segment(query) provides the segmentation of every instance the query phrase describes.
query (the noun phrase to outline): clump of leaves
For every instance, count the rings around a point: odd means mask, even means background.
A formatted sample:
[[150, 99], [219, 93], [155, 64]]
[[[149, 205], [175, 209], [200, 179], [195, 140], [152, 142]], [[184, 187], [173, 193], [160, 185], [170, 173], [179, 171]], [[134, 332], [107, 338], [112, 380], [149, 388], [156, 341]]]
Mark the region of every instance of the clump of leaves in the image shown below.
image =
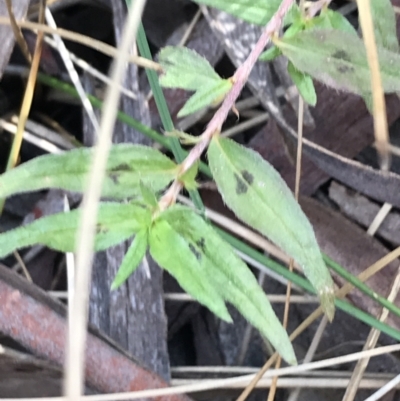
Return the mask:
[[170, 88], [178, 88], [190, 91], [195, 91], [194, 95], [190, 98], [179, 112], [177, 117], [182, 117], [195, 112], [209, 105], [217, 105], [232, 87], [232, 82], [228, 79], [222, 79], [214, 70], [207, 60], [199, 55], [195, 51], [182, 47], [165, 47], [160, 52], [159, 57], [159, 61], [165, 72], [160, 78], [160, 84], [165, 87]]
[[[112, 284], [114, 290], [130, 276], [148, 251], [160, 266], [172, 274], [186, 291], [225, 321], [232, 321], [225, 302], [232, 304], [268, 339], [287, 362], [296, 364], [296, 358], [287, 334], [253, 275], [232, 249], [196, 211], [175, 203], [178, 187], [192, 190], [196, 187], [197, 165], [202, 151], [206, 149], [212, 175], [227, 206], [244, 222], [267, 237], [298, 262], [320, 298], [325, 313], [332, 320], [334, 312], [333, 282], [323, 260], [311, 226], [286, 184], [272, 166], [255, 152], [219, 135], [217, 130], [195, 139], [184, 133], [178, 134], [186, 143], [195, 145], [185, 162], [178, 165], [156, 149], [135, 145], [114, 145], [109, 156], [102, 193], [109, 201], [100, 203], [94, 249], [101, 250], [132, 237], [133, 241]], [[312, 79], [316, 79], [337, 89], [350, 91], [369, 99], [371, 90], [368, 65], [363, 43], [354, 29], [343, 16], [325, 7], [318, 16], [302, 14], [296, 6], [291, 9], [285, 20], [287, 29], [281, 37], [273, 36], [274, 46], [261, 54], [261, 60], [268, 61], [280, 55], [287, 57], [289, 73], [304, 99], [313, 106], [317, 101]], [[178, 115], [185, 116], [205, 107], [217, 105], [235, 85], [235, 79], [222, 79], [206, 60], [193, 51], [182, 47], [165, 47], [158, 56], [163, 70], [160, 79], [161, 86], [194, 92]], [[0, 199], [18, 193], [50, 188], [83, 191], [92, 157], [92, 149], [78, 149], [59, 155], [41, 156], [0, 176]], [[0, 234], [0, 258], [16, 249], [36, 244], [42, 244], [64, 252], [74, 252], [80, 210], [76, 210], [42, 218], [28, 225]], [[393, 10], [389, 0], [379, 0], [372, 3], [383, 85], [385, 92], [396, 92], [400, 90], [398, 45]], [[219, 8], [251, 23], [265, 25], [277, 11], [281, 0], [194, 0], [198, 3]]]

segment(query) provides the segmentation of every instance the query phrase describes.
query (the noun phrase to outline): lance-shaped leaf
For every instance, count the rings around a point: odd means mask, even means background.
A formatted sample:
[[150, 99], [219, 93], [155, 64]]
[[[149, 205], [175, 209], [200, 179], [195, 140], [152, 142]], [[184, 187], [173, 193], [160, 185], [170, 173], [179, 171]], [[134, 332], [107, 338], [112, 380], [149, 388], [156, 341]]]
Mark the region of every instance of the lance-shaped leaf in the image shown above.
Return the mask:
[[309, 75], [304, 73], [300, 71], [290, 62], [288, 62], [288, 66], [287, 68], [288, 72], [294, 83], [298, 89], [300, 94], [306, 102], [312, 106], [316, 106], [315, 105], [317, 101], [317, 97], [312, 79]]
[[198, 251], [192, 247], [194, 246], [182, 236], [166, 221], [161, 217], [152, 224], [149, 235], [150, 254], [157, 263], [175, 277], [182, 288], [223, 320], [230, 322], [232, 321], [219, 290], [207, 273], [205, 265], [205, 259], [199, 257]]
[[[162, 189], [178, 175], [178, 166], [170, 159], [157, 150], [146, 146], [127, 144], [121, 144], [112, 146], [107, 164], [105, 179], [101, 196], [120, 199], [140, 195], [140, 181], [155, 191]], [[48, 188], [57, 188], [79, 192], [84, 192], [94, 150], [88, 147], [72, 150], [60, 155], [47, 155], [35, 158], [5, 173], [0, 176], [0, 198], [4, 198], [14, 194], [33, 191]]]
[[286, 361], [292, 364], [296, 363], [296, 358], [291, 343], [285, 330], [276, 316], [264, 292], [245, 263], [237, 257], [233, 250], [199, 215], [189, 208], [182, 206], [174, 206], [163, 213], [161, 218], [169, 224], [175, 232], [184, 238], [198, 262], [204, 269], [203, 273], [213, 284], [225, 301], [229, 302], [237, 308], [243, 316], [267, 338]]
[[179, 88], [187, 90], [195, 91], [204, 86], [208, 86], [213, 83], [221, 81], [221, 79], [207, 60], [196, 52], [188, 48], [179, 46], [180, 47], [167, 46], [160, 51], [159, 56], [159, 62], [163, 69], [163, 73], [160, 77], [160, 82], [162, 86], [172, 88]]
[[[0, 257], [4, 257], [17, 249], [37, 244], [41, 244], [62, 252], [72, 252], [75, 250], [77, 229], [79, 222], [81, 212], [80, 209], [65, 213], [59, 213], [41, 218], [27, 225], [0, 234]], [[103, 250], [109, 247], [117, 244], [127, 239], [143, 228], [148, 227], [151, 221], [151, 212], [142, 206], [131, 204], [110, 203], [101, 203], [100, 205], [96, 228], [95, 247], [96, 251]]]
[[310, 20], [306, 24], [307, 28], [332, 29], [340, 30], [348, 33], [357, 35], [357, 31], [345, 17], [340, 13], [336, 11], [330, 9], [322, 10], [320, 15]]
[[117, 288], [127, 280], [130, 275], [134, 272], [144, 257], [147, 249], [148, 243], [148, 232], [147, 228], [140, 230], [136, 235], [134, 239], [127, 252], [120, 266], [111, 286], [111, 291]]
[[[357, 35], [357, 31], [343, 15], [330, 9], [326, 9], [321, 11], [320, 15], [311, 19], [306, 19], [301, 16], [284, 32], [283, 37], [288, 38], [295, 36], [300, 31], [312, 29], [331, 29], [340, 30], [352, 34]], [[271, 48], [261, 54], [259, 58], [262, 61], [270, 61], [282, 54], [280, 49], [273, 45]]]
[[[277, 57], [282, 54], [279, 48], [274, 45], [260, 55], [259, 60], [262, 61], [271, 61], [275, 59]], [[283, 37], [291, 37], [293, 36], [300, 31], [304, 29], [305, 25], [305, 20], [304, 22], [301, 18], [294, 23], [284, 32]]]
[[205, 86], [198, 89], [195, 94], [191, 96], [182, 109], [178, 112], [178, 117], [183, 117], [193, 113], [206, 107], [210, 105], [217, 105], [221, 102], [232, 87], [232, 82], [227, 79], [220, 79], [220, 81], [213, 83], [208, 86]]
[[196, 189], [198, 186], [196, 182], [196, 178], [198, 173], [199, 161], [198, 161], [192, 165], [189, 170], [184, 173], [184, 174], [179, 176], [179, 180], [187, 190], [189, 190]]
[[297, 261], [320, 297], [323, 309], [331, 320], [334, 314], [333, 293], [333, 282], [328, 270], [323, 261], [312, 227], [293, 196], [290, 190], [275, 169], [257, 153], [242, 146], [229, 139], [214, 137], [211, 142], [208, 151], [209, 165], [220, 192], [225, 202], [235, 213], [240, 219], [266, 236]]
[[[281, 3], [281, 0], [192, 0], [199, 4], [202, 4], [219, 9], [250, 23], [263, 26], [267, 24], [277, 10]], [[295, 6], [291, 10], [286, 20], [288, 23], [297, 16], [299, 7]]]
[[140, 183], [140, 189], [142, 198], [145, 204], [149, 207], [156, 208], [158, 205], [158, 203], [156, 195], [150, 188], [141, 182]]
[[274, 45], [267, 50], [262, 53], [259, 58], [260, 61], [266, 61], [266, 62], [274, 60], [276, 58], [282, 54], [279, 48]]
[[375, 39], [378, 46], [385, 48], [390, 51], [395, 52], [399, 52], [399, 45], [397, 36], [396, 23], [396, 18], [393, 6], [390, 0], [372, 0], [370, 3], [373, 20]]
[[[304, 72], [334, 88], [351, 92], [361, 95], [370, 92], [371, 85], [369, 69], [364, 44], [360, 38], [353, 34], [336, 30], [326, 30], [314, 29], [300, 32], [291, 38], [283, 38], [276, 42], [283, 54], [287, 56], [297, 69]], [[382, 83], [385, 92], [396, 92], [400, 90], [400, 55], [384, 49], [378, 51]]]
[[161, 50], [159, 56], [159, 61], [164, 71], [160, 78], [160, 83], [163, 87], [174, 88], [178, 88], [190, 91], [195, 91], [195, 94], [191, 97], [178, 114], [179, 118], [185, 116], [223, 99], [224, 95], [229, 91], [232, 86], [232, 82], [227, 79], [222, 79], [214, 70], [207, 60], [194, 51], [184, 47], [174, 47], [168, 46]]

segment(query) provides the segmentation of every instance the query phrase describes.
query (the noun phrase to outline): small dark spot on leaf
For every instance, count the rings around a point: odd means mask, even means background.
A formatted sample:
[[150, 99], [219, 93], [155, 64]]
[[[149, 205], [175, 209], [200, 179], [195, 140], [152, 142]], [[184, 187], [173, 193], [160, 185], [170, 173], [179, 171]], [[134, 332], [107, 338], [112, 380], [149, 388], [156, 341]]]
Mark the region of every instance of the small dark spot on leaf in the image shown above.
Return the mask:
[[112, 180], [114, 184], [119, 184], [119, 174], [117, 173], [113, 173], [109, 174], [110, 179]]
[[238, 195], [246, 193], [248, 189], [248, 187], [245, 181], [240, 177], [236, 174], [235, 173], [236, 185], [236, 194], [238, 194]]
[[254, 179], [253, 175], [249, 172], [247, 170], [243, 170], [241, 173], [244, 180], [250, 185], [253, 183]]
[[125, 163], [120, 164], [110, 169], [110, 171], [131, 171], [133, 170], [132, 167]]
[[199, 247], [200, 248], [201, 248], [204, 253], [205, 249], [205, 240], [204, 238], [200, 238], [196, 243]]
[[97, 224], [96, 227], [96, 234], [104, 234], [108, 232], [108, 228], [105, 227], [100, 224]]
[[197, 250], [194, 246], [193, 244], [189, 244], [189, 247], [191, 251], [199, 262], [201, 258], [201, 253], [197, 251]]
[[332, 57], [344, 60], [350, 62], [351, 60], [351, 59], [350, 55], [343, 50], [339, 50], [332, 54]]
[[355, 71], [354, 70], [354, 68], [350, 66], [343, 64], [339, 64], [337, 67], [337, 71], [343, 74], [344, 74]]

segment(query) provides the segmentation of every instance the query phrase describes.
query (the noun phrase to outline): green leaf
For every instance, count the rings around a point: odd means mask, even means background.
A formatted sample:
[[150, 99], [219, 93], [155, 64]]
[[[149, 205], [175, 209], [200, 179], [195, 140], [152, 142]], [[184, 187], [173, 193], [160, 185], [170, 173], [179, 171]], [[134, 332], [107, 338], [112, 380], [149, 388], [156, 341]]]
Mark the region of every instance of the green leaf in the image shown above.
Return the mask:
[[289, 25], [288, 29], [284, 32], [283, 37], [289, 38], [294, 36], [299, 32], [303, 30], [305, 26], [305, 21], [301, 20], [298, 20], [290, 26]]
[[152, 207], [157, 207], [158, 205], [157, 199], [156, 196], [152, 190], [146, 185], [141, 181], [140, 184], [140, 189], [142, 197], [146, 204]]
[[323, 309], [329, 318], [333, 319], [334, 309], [334, 287], [330, 274], [323, 261], [312, 227], [293, 196], [290, 190], [274, 168], [257, 153], [242, 146], [229, 139], [214, 137], [211, 142], [208, 151], [209, 165], [220, 192], [227, 206], [234, 211], [237, 216], [246, 223], [268, 237], [277, 245], [297, 261], [320, 297]]
[[195, 162], [188, 171], [179, 177], [179, 181], [184, 185], [185, 189], [190, 190], [196, 189], [198, 186], [196, 180], [197, 175], [198, 173], [199, 161]]
[[178, 138], [180, 142], [181, 143], [187, 145], [194, 145], [200, 142], [201, 138], [198, 136], [194, 136], [178, 130], [174, 130], [170, 132], [165, 132], [165, 135], [174, 138]]
[[178, 112], [178, 117], [183, 117], [193, 113], [215, 103], [219, 103], [229, 91], [232, 86], [232, 81], [225, 79], [221, 79], [217, 82], [212, 83], [207, 86], [204, 86], [197, 90], [195, 94], [191, 96], [182, 109]]
[[371, 0], [371, 10], [373, 19], [375, 38], [378, 47], [383, 47], [390, 51], [395, 52], [399, 52], [399, 45], [397, 36], [396, 23], [396, 18], [393, 6], [390, 0]]
[[[273, 46], [267, 50], [260, 55], [259, 60], [262, 61], [271, 61], [282, 54], [278, 46]], [[301, 19], [299, 19], [294, 23], [284, 32], [283, 37], [291, 37], [295, 35], [295, 34], [303, 29], [304, 29], [304, 21]]]
[[204, 269], [203, 273], [215, 287], [224, 300], [235, 306], [245, 318], [263, 334], [267, 337], [276, 349], [288, 363], [295, 364], [296, 360], [292, 345], [285, 330], [276, 316], [265, 294], [252, 273], [244, 262], [237, 257], [233, 250], [214, 230], [205, 220], [192, 210], [182, 206], [174, 206], [163, 213], [161, 218], [168, 223], [173, 230], [186, 240], [190, 248], [200, 262]]
[[280, 50], [277, 46], [274, 45], [267, 50], [262, 53], [259, 58], [260, 61], [271, 61], [275, 59], [277, 57], [282, 54]]
[[233, 0], [229, 1], [225, 0], [194, 0], [197, 4], [202, 4], [219, 9], [243, 20], [255, 24], [265, 26], [277, 10], [282, 0]]
[[[74, 252], [76, 243], [76, 233], [80, 217], [80, 209], [65, 213], [60, 213], [40, 218], [32, 223], [0, 234], [0, 257], [4, 257], [16, 249], [22, 248], [36, 244], [41, 244], [62, 252]], [[103, 250], [124, 241], [144, 227], [147, 227], [151, 221], [151, 213], [145, 207], [132, 204], [123, 204], [122, 203], [101, 203], [98, 216], [96, 228], [95, 251]]]
[[207, 274], [204, 264], [204, 258], [200, 258], [197, 252], [188, 241], [184, 238], [166, 221], [160, 217], [154, 223], [150, 230], [149, 235], [150, 253], [154, 260], [163, 268], [176, 278], [181, 287], [223, 320], [230, 322], [232, 321], [221, 294]]
[[178, 113], [178, 117], [182, 117], [199, 110], [209, 105], [223, 97], [228, 92], [232, 85], [231, 81], [220, 77], [206, 59], [194, 51], [184, 47], [173, 47], [169, 46], [162, 49], [159, 55], [159, 61], [164, 71], [160, 78], [160, 83], [163, 87], [174, 88], [178, 88], [196, 92]]
[[120, 285], [124, 283], [128, 278], [136, 269], [145, 255], [148, 244], [148, 229], [143, 229], [137, 233], [124, 258], [115, 277], [111, 286], [111, 290], [117, 289]]
[[[285, 56], [287, 56], [297, 69], [315, 78], [336, 89], [349, 91], [363, 96], [371, 90], [370, 74], [364, 44], [360, 38], [353, 34], [341, 31], [316, 29], [303, 31], [291, 38], [283, 38], [277, 41], [277, 45]], [[400, 55], [384, 49], [379, 49], [379, 56], [382, 84], [385, 92], [396, 92], [400, 90]]]
[[298, 88], [299, 92], [305, 101], [312, 106], [316, 106], [315, 105], [317, 101], [317, 97], [313, 83], [312, 78], [307, 74], [300, 72], [289, 60], [287, 69], [289, 74], [297, 88]]
[[[281, 3], [281, 0], [234, 0], [230, 1], [224, 0], [193, 0], [194, 2], [216, 8], [226, 12], [240, 19], [256, 25], [265, 26], [269, 21], [278, 9]], [[300, 12], [299, 8], [295, 3], [285, 17], [284, 23], [286, 25], [291, 23], [299, 18]]]
[[221, 79], [207, 60], [195, 51], [185, 47], [178, 47], [168, 46], [160, 50], [159, 57], [159, 61], [164, 71], [159, 80], [163, 87], [174, 88], [178, 88], [186, 90], [195, 91], [199, 89], [203, 86], [209, 86], [213, 83], [219, 82]]
[[[140, 195], [139, 183], [142, 182], [156, 192], [162, 189], [175, 178], [178, 172], [178, 167], [174, 162], [157, 150], [150, 147], [127, 144], [121, 144], [112, 146], [107, 164], [105, 180], [101, 196], [120, 199]], [[85, 191], [86, 182], [92, 160], [93, 152], [92, 148], [82, 148], [69, 151], [60, 155], [47, 155], [35, 158], [7, 172], [0, 176], [0, 198], [4, 198], [17, 193], [21, 193], [50, 188], [58, 188], [72, 191], [81, 192]]]
[[340, 13], [330, 9], [324, 9], [320, 15], [314, 18], [307, 22], [307, 28], [331, 29], [335, 29], [352, 34], [357, 35], [357, 31], [345, 17]]

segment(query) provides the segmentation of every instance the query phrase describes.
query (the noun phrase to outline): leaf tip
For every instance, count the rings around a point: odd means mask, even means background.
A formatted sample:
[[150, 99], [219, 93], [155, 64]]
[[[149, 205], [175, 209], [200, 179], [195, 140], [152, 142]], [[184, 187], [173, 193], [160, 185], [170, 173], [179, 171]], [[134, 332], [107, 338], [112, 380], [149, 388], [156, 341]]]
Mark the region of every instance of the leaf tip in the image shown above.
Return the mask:
[[111, 292], [112, 291], [116, 290], [121, 287], [121, 285], [126, 281], [126, 277], [125, 279], [120, 279], [122, 278], [117, 276], [119, 275], [117, 274], [114, 279], [110, 287]]
[[330, 322], [332, 322], [334, 317], [335, 311], [335, 306], [334, 304], [335, 296], [333, 287], [326, 286], [321, 290], [319, 292], [319, 296], [321, 304], [322, 309]]
[[227, 309], [226, 310], [220, 313], [219, 316], [222, 320], [228, 323], [232, 324], [234, 323], [232, 318], [229, 313]]

